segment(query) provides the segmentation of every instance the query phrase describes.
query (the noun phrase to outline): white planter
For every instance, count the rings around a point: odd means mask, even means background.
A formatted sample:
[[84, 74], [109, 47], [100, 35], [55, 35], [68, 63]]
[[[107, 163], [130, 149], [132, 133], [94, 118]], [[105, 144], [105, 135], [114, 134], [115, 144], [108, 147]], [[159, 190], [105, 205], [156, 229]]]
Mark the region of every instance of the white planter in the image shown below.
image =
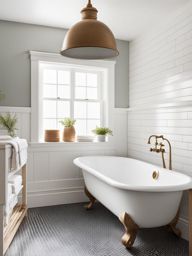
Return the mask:
[[99, 142], [106, 142], [106, 135], [96, 135], [96, 141]]

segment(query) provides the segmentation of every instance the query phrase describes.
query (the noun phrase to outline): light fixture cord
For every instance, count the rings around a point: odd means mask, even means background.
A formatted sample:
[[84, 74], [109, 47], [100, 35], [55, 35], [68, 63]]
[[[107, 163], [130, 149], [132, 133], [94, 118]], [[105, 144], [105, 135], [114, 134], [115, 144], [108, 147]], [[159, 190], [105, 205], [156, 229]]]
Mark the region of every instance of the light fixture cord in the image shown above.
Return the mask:
[[88, 7], [92, 7], [92, 5], [91, 0], [88, 0], [87, 8]]

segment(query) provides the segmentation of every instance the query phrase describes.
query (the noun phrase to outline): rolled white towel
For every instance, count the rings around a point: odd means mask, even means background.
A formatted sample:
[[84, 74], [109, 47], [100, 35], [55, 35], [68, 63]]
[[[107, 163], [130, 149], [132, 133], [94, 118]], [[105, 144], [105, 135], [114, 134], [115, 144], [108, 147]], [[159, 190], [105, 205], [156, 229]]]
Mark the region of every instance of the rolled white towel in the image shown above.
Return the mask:
[[13, 200], [14, 196], [12, 193], [8, 199], [8, 203], [7, 201], [6, 205], [4, 209], [5, 223], [6, 224], [8, 224], [9, 216], [11, 215], [12, 211], [10, 208], [10, 202]]
[[5, 215], [8, 216], [10, 215], [13, 209], [17, 203], [18, 201], [18, 197], [14, 194], [12, 193], [8, 199], [8, 201], [5, 208]]
[[17, 174], [16, 174], [14, 175], [9, 178], [9, 182], [12, 186], [12, 193], [16, 194], [17, 196], [21, 190], [22, 184], [22, 176]]
[[12, 190], [15, 195], [18, 195], [20, 192], [22, 188], [22, 184], [18, 185], [12, 185]]
[[8, 202], [5, 209], [5, 214], [4, 218], [5, 216], [4, 221], [5, 219], [4, 224], [5, 225], [7, 225], [9, 221], [9, 220], [14, 208], [18, 202], [18, 197], [16, 195], [12, 194], [8, 201]]
[[18, 202], [18, 198], [15, 194], [10, 201], [9, 204], [9, 211], [12, 211], [14, 207], [15, 207]]
[[12, 185], [11, 183], [8, 183], [7, 189], [8, 191], [8, 198], [10, 198], [13, 192]]
[[12, 175], [9, 179], [9, 183], [13, 184], [11, 185], [20, 186], [22, 183], [22, 176], [18, 174], [14, 174], [16, 175]]

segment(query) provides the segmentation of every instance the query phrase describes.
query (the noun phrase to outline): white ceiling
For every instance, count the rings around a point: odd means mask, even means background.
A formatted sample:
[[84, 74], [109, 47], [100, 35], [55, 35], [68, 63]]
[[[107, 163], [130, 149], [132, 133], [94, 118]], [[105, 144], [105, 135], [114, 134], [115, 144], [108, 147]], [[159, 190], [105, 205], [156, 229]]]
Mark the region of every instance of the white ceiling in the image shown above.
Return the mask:
[[[93, 4], [99, 11], [98, 16], [99, 20], [103, 21], [111, 28], [114, 33], [116, 38], [127, 40], [133, 39], [138, 35], [147, 30], [151, 25], [164, 20], [184, 5], [192, 0], [92, 0]], [[65, 28], [69, 28], [76, 22], [80, 20], [80, 11], [86, 4], [88, 0], [0, 0], [0, 19], [42, 25]]]

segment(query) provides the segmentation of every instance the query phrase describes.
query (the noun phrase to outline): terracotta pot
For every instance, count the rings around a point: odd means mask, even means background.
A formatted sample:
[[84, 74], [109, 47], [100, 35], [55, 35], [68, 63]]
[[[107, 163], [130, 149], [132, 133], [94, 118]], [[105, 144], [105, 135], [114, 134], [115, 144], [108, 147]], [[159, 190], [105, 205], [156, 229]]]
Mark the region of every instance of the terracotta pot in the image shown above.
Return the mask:
[[63, 133], [63, 141], [68, 142], [74, 142], [75, 140], [75, 136], [76, 134], [74, 126], [70, 127], [65, 127]]
[[45, 130], [45, 142], [59, 142], [60, 140], [60, 130]]

